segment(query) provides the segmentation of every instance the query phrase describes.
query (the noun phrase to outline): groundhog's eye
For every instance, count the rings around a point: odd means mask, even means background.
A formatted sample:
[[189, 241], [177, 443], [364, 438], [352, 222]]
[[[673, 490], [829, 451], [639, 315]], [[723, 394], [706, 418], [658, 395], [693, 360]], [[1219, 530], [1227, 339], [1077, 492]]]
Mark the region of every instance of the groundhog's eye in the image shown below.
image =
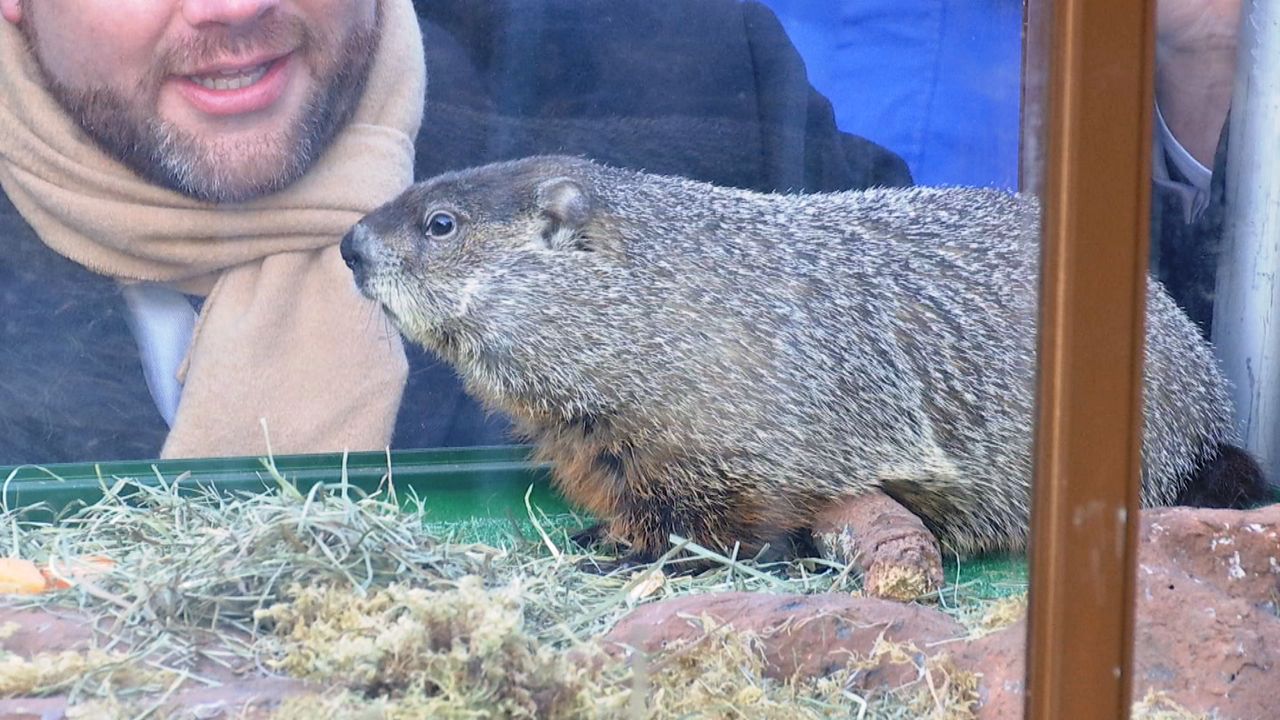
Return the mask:
[[444, 211], [436, 211], [429, 216], [426, 223], [426, 230], [427, 234], [434, 238], [445, 238], [451, 235], [455, 232], [457, 223], [455, 218], [451, 213]]

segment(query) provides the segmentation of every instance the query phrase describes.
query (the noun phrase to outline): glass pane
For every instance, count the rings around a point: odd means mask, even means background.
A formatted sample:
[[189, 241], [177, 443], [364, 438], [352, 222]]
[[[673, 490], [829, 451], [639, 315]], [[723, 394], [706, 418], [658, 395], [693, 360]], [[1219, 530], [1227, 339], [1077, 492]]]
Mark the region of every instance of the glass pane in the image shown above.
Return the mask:
[[[358, 704], [424, 717], [477, 711], [531, 717], [716, 716], [732, 705], [748, 717], [919, 716], [938, 711], [1021, 715], [1039, 288], [1044, 46], [1024, 52], [1027, 9], [1012, 0], [861, 2], [359, 0], [0, 3], [0, 186], [0, 478], [0, 558], [28, 561], [72, 588], [43, 597], [60, 612], [98, 614], [148, 662], [231, 685], [269, 670], [327, 686], [329, 695], [290, 701], [294, 713], [347, 718]], [[71, 703], [196, 704], [189, 678], [125, 679], [117, 670], [87, 673]], [[603, 637], [654, 655], [605, 661], [580, 644]], [[17, 615], [12, 653], [62, 648], [33, 632]], [[53, 682], [9, 693], [59, 703], [68, 688]], [[261, 494], [212, 501], [190, 481]], [[708, 612], [710, 638], [664, 651], [701, 633], [682, 618]], [[107, 682], [133, 693], [112, 701]]]
[[[1272, 321], [1280, 300], [1274, 276], [1280, 235], [1280, 147], [1275, 130], [1280, 119], [1276, 80], [1280, 77], [1280, 12], [1269, 2], [1164, 2], [1159, 3], [1152, 208], [1151, 268], [1178, 308], [1186, 312], [1198, 342], [1212, 341], [1212, 351], [1196, 347], [1206, 360], [1182, 359], [1184, 369], [1204, 365], [1210, 391], [1199, 395], [1194, 405], [1217, 449], [1199, 463], [1195, 479], [1178, 503], [1214, 509], [1168, 508], [1148, 511], [1140, 528], [1140, 567], [1137, 576], [1134, 693], [1147, 707], [1223, 717], [1273, 714], [1256, 686], [1273, 682], [1266, 658], [1276, 633], [1275, 556], [1280, 494], [1276, 484], [1280, 368], [1276, 363], [1277, 340]], [[1161, 463], [1167, 444], [1151, 450], [1152, 463]]]

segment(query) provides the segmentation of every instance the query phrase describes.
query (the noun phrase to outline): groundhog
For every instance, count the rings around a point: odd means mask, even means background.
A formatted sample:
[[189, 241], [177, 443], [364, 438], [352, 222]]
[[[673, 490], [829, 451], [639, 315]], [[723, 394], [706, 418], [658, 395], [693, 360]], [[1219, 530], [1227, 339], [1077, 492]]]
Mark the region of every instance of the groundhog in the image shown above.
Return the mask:
[[[745, 556], [803, 533], [818, 512], [838, 501], [879, 489], [917, 515], [945, 546], [962, 555], [1022, 548], [1027, 540], [1031, 477], [1038, 268], [1038, 206], [1033, 198], [987, 189], [917, 187], [822, 194], [765, 194], [610, 167], [570, 157], [536, 157], [446, 174], [416, 185], [357, 224], [341, 244], [360, 290], [380, 303], [403, 334], [450, 361], [475, 397], [505, 414], [554, 468], [554, 482], [566, 497], [605, 521], [609, 535], [629, 548], [626, 562], [648, 562], [667, 549], [672, 532], [713, 550]], [[1245, 504], [1266, 492], [1259, 469], [1237, 443], [1225, 382], [1196, 328], [1153, 279], [1148, 287], [1142, 483], [1143, 504]]]

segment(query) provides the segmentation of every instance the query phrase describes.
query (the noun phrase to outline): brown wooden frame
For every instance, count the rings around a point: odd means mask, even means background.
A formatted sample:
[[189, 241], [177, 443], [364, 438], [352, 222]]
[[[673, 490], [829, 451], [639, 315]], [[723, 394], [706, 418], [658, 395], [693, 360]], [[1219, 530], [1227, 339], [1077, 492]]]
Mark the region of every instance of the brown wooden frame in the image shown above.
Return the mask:
[[1044, 206], [1036, 443], [1031, 542], [1026, 717], [1035, 719], [1092, 720], [1128, 717], [1130, 708], [1140, 456], [1142, 351], [1149, 223], [1154, 60], [1154, 0], [1046, 0], [1038, 10], [1032, 0], [1027, 59], [1029, 80], [1043, 57], [1048, 59], [1043, 112], [1028, 113], [1029, 147], [1044, 147], [1043, 175], [1037, 178], [1034, 160], [1023, 187], [1040, 188]]

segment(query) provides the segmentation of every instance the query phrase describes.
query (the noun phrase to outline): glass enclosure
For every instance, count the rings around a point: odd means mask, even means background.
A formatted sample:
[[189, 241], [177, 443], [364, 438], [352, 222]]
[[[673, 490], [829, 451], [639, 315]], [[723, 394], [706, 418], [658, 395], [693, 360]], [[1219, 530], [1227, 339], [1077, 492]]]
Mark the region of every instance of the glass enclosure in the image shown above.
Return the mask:
[[[734, 188], [798, 194], [912, 185], [960, 185], [1019, 189], [1022, 15], [1018, 2], [968, 4], [963, 14], [947, 14], [943, 3], [921, 2], [915, 8], [781, 3], [775, 8], [727, 3], [597, 8], [567, 2], [473, 8], [464, 3], [422, 3], [416, 13], [424, 29], [426, 102], [414, 138], [413, 180], [496, 161], [552, 152]], [[301, 247], [284, 217], [261, 218], [265, 227], [248, 228], [239, 202], [190, 209], [179, 231], [139, 219], [146, 237], [134, 238], [128, 225], [103, 229], [109, 240], [76, 242], [90, 231], [71, 219], [48, 218], [69, 236], [50, 245], [28, 222], [40, 193], [23, 190], [7, 213], [15, 246], [6, 264], [4, 429], [0, 465], [146, 459], [162, 456], [254, 455], [266, 452], [268, 435], [277, 454], [379, 450], [388, 436], [392, 450], [511, 443], [511, 423], [503, 413], [489, 413], [464, 390], [451, 366], [414, 342], [404, 343], [409, 370], [399, 399], [364, 376], [398, 362], [342, 346], [393, 344], [394, 327], [362, 304], [352, 318], [300, 317], [305, 300], [307, 275], [255, 280], [290, 284], [280, 295], [237, 300], [224, 321], [211, 323], [225, 269], [272, 250]], [[335, 151], [333, 195], [323, 207], [349, 212], [337, 225], [350, 224], [396, 194], [389, 179], [366, 198], [351, 195], [370, 181], [346, 183]], [[389, 78], [375, 88], [401, 103], [414, 89]], [[327, 346], [292, 327], [298, 322], [336, 339]], [[189, 257], [222, 244], [227, 255], [192, 264]], [[145, 247], [156, 235], [175, 246], [162, 252]], [[346, 370], [328, 366], [318, 356], [363, 366]], [[203, 361], [202, 338], [214, 344], [215, 359]], [[180, 231], [197, 235], [190, 248], [178, 247]], [[637, 25], [651, 30], [640, 40], [625, 29]], [[368, 425], [370, 430], [333, 431], [335, 425]], [[346, 292], [338, 276], [321, 281]], [[386, 367], [394, 384], [403, 369]], [[210, 144], [192, 151], [232, 150]], [[231, 162], [207, 172], [238, 170]], [[217, 378], [207, 390], [198, 375]]]

